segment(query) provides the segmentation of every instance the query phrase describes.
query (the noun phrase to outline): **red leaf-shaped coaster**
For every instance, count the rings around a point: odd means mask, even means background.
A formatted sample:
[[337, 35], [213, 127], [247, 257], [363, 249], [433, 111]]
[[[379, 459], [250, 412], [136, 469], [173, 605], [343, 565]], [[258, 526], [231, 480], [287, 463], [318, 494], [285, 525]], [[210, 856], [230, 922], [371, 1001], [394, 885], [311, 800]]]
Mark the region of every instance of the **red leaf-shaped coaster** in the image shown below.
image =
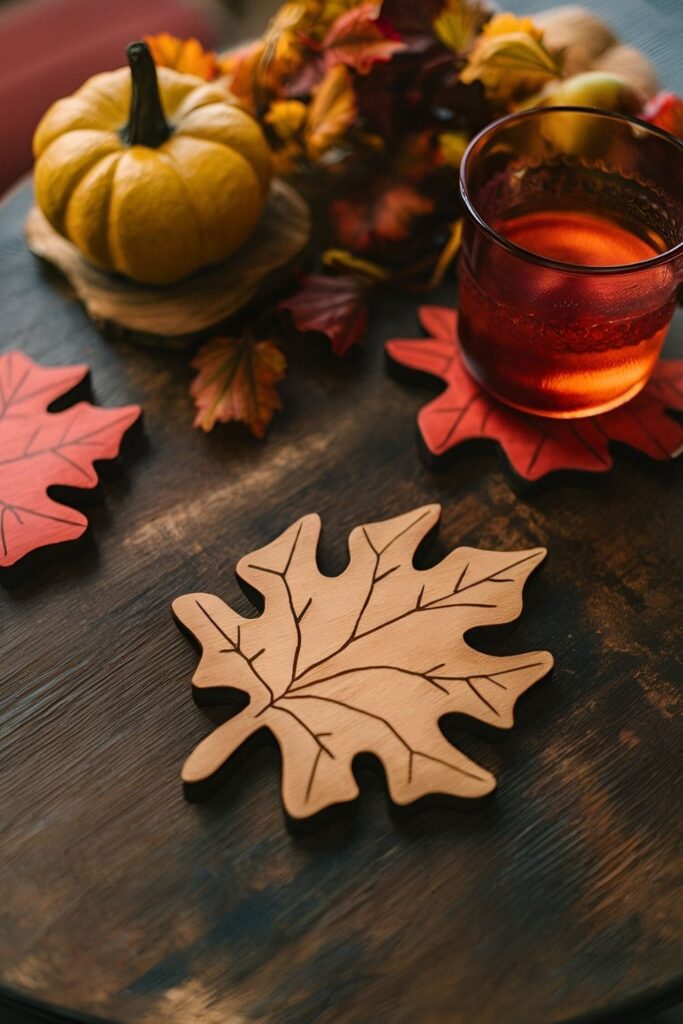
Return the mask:
[[98, 481], [94, 461], [113, 458], [118, 454], [123, 434], [141, 414], [140, 406], [134, 405], [109, 409], [99, 408], [83, 401], [57, 413], [48, 412], [49, 405], [84, 380], [88, 372], [86, 365], [49, 368], [38, 365], [21, 352], [13, 351], [0, 356], [0, 566], [11, 566], [28, 553], [43, 546], [76, 539], [86, 531], [88, 520], [81, 513], [50, 498], [46, 490], [54, 485], [93, 489]]
[[489, 396], [468, 374], [461, 360], [457, 338], [457, 315], [454, 309], [425, 305], [418, 310], [421, 322], [430, 338], [388, 341], [385, 348], [391, 359], [405, 368], [433, 375], [446, 383], [445, 391], [419, 411], [418, 420], [420, 433], [429, 452], [434, 456], [442, 456], [464, 441], [485, 438], [498, 442], [515, 472], [524, 479], [534, 481], [556, 470], [606, 471], [612, 467], [610, 441], [626, 444], [657, 460], [671, 460], [683, 451], [683, 426], [666, 413], [667, 409], [683, 412], [683, 360], [661, 360], [644, 390], [628, 403], [614, 410], [593, 417], [564, 420], [547, 419], [518, 412]]

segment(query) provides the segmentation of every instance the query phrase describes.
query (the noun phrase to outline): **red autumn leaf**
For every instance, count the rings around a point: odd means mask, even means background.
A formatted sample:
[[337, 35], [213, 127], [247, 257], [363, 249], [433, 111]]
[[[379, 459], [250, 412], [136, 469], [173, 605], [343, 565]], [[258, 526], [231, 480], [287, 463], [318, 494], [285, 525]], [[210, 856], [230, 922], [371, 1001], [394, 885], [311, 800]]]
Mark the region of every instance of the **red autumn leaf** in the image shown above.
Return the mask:
[[80, 383], [88, 373], [87, 365], [43, 368], [18, 350], [0, 355], [0, 566], [11, 566], [28, 553], [43, 546], [76, 539], [86, 531], [88, 520], [83, 514], [48, 496], [48, 487], [55, 486], [93, 488], [99, 483], [94, 461], [113, 458], [118, 454], [123, 434], [142, 413], [138, 405], [104, 409], [83, 401], [57, 413], [48, 413], [48, 406]]
[[661, 128], [678, 137], [683, 139], [683, 98], [669, 92], [660, 92], [646, 105], [641, 115], [643, 119], [656, 126]]
[[380, 16], [381, 3], [369, 2], [352, 8], [335, 19], [322, 40], [321, 48], [323, 52], [325, 66], [330, 67], [341, 63], [353, 68], [362, 75], [368, 74], [376, 62], [389, 62], [395, 53], [406, 48], [400, 38], [394, 31], [388, 21]]
[[199, 371], [189, 388], [198, 409], [194, 424], [208, 433], [217, 422], [240, 421], [248, 425], [253, 435], [259, 438], [263, 437], [275, 411], [282, 407], [275, 385], [285, 377], [286, 360], [279, 348], [270, 341], [256, 341], [250, 332], [239, 338], [214, 337], [201, 347], [191, 365]]
[[566, 420], [545, 419], [518, 412], [490, 397], [468, 374], [460, 357], [457, 340], [457, 314], [453, 309], [425, 306], [419, 310], [420, 319], [430, 337], [425, 339], [389, 341], [386, 346], [389, 357], [402, 366], [435, 376], [446, 383], [445, 391], [419, 411], [418, 422], [420, 433], [429, 452], [435, 456], [441, 456], [466, 440], [485, 438], [498, 442], [515, 472], [525, 480], [536, 480], [556, 470], [577, 470], [603, 473], [611, 468], [610, 442], [622, 442], [657, 460], [672, 459], [683, 451], [683, 426], [665, 413], [667, 408], [683, 412], [683, 360], [663, 360], [658, 363], [649, 383], [639, 395], [621, 407], [594, 417]]
[[318, 332], [327, 335], [337, 356], [344, 356], [352, 346], [360, 344], [364, 337], [367, 325], [367, 299], [371, 283], [359, 276], [350, 274], [336, 275], [311, 274], [304, 277], [300, 289], [292, 296], [281, 301], [279, 308], [290, 310], [297, 330], [304, 332]]
[[409, 236], [414, 217], [429, 215], [434, 210], [434, 202], [407, 185], [394, 185], [383, 190], [376, 196], [364, 200], [340, 199], [331, 203], [330, 212], [336, 236], [340, 245], [357, 252], [362, 252], [381, 242], [397, 242], [406, 240]]

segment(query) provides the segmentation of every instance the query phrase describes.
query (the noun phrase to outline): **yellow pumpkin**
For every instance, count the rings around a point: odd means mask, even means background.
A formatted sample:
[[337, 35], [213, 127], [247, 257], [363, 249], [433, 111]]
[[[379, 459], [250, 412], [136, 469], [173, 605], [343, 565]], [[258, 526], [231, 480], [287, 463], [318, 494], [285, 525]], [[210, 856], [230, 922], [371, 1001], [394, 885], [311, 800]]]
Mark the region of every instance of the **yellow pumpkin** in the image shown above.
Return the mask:
[[220, 262], [235, 252], [251, 233], [263, 209], [267, 196], [271, 171], [269, 150], [257, 121], [230, 100], [230, 95], [220, 83], [212, 83], [162, 67], [156, 69], [146, 43], [133, 43], [128, 49], [129, 67], [91, 77], [75, 94], [51, 105], [38, 126], [33, 139], [36, 201], [50, 223], [93, 263], [145, 283], [163, 285], [180, 279], [204, 266]]

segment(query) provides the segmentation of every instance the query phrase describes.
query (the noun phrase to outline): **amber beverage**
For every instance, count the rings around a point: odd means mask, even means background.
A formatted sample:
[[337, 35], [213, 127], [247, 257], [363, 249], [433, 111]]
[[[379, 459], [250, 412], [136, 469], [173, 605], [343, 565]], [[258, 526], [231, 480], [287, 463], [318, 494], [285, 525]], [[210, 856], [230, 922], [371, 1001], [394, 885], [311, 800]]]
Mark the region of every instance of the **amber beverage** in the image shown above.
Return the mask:
[[459, 269], [459, 330], [463, 357], [472, 375], [496, 397], [526, 412], [561, 418], [589, 415], [610, 409], [628, 400], [645, 385], [658, 356], [683, 283], [683, 145], [671, 136], [634, 119], [584, 108], [556, 108], [513, 115], [490, 126], [471, 143], [461, 166], [461, 188], [467, 212]]

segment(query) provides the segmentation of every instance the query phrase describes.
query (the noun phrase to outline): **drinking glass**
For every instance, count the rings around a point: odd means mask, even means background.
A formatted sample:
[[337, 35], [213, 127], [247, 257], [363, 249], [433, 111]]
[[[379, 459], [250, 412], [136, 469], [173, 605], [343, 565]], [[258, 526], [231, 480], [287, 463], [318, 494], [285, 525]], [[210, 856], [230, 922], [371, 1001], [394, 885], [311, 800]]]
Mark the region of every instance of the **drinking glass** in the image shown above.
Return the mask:
[[497, 398], [525, 412], [556, 418], [587, 416], [610, 409], [632, 398], [646, 383], [657, 359], [683, 283], [683, 143], [667, 133], [636, 119], [590, 108], [562, 107], [531, 110], [500, 119], [472, 139], [461, 164], [460, 181], [466, 214], [459, 265], [459, 335], [463, 357], [472, 376]]

